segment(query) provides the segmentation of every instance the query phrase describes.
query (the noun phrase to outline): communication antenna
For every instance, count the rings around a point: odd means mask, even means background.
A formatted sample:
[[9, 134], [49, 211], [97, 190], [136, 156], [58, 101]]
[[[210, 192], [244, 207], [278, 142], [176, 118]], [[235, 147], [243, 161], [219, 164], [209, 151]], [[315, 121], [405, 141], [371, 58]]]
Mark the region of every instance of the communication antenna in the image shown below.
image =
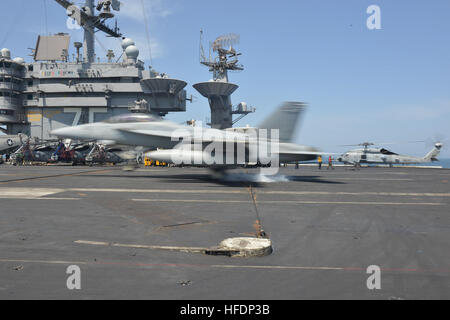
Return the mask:
[[204, 54], [203, 39], [203, 31], [201, 28], [200, 33], [200, 40], [199, 55], [200, 63], [206, 61], [205, 52]]
[[[207, 61], [204, 52], [202, 43], [203, 35], [203, 31], [201, 31], [200, 36], [201, 41], [200, 46], [200, 63], [208, 67], [210, 72], [213, 72], [213, 80], [216, 81], [228, 82], [228, 70], [241, 71], [244, 69], [242, 65], [238, 64], [238, 56], [242, 54], [239, 53], [232, 47], [240, 42], [240, 36], [233, 33], [220, 36], [214, 40], [214, 42], [210, 43], [210, 57]], [[211, 51], [217, 53], [217, 57], [214, 59], [211, 58]]]
[[112, 63], [113, 62], [113, 58], [115, 58], [115, 55], [113, 50], [108, 50], [107, 54], [108, 62], [108, 63]]
[[77, 55], [76, 62], [79, 63], [81, 61], [80, 56], [80, 49], [82, 48], [83, 44], [80, 42], [74, 42], [74, 46], [76, 49]]
[[219, 49], [222, 49], [227, 47], [231, 48], [228, 50], [234, 50], [233, 47], [234, 45], [239, 44], [240, 40], [240, 36], [237, 34], [231, 33], [224, 35], [220, 36], [213, 42], [212, 47], [213, 51], [218, 53]]
[[45, 27], [45, 32], [47, 36], [48, 34], [48, 20], [47, 5], [46, 0], [43, 0], [44, 13]]
[[147, 44], [149, 53], [150, 63], [151, 67], [153, 65], [152, 58], [151, 46], [150, 39], [149, 25], [146, 11], [145, 7], [144, 0], [141, 0], [142, 9], [144, 18], [146, 35], [147, 40]]

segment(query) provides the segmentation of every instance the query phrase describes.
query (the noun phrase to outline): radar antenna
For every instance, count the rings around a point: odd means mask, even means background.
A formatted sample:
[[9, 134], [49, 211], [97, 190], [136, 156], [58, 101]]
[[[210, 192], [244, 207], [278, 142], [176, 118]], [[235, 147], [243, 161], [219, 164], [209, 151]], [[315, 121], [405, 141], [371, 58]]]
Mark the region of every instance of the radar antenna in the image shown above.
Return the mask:
[[240, 36], [237, 34], [230, 33], [232, 34], [228, 34], [220, 36], [212, 43], [212, 48], [214, 52], [216, 52], [223, 48], [227, 47], [231, 47], [229, 48], [232, 49], [233, 45], [239, 44], [240, 40]]
[[[228, 34], [220, 36], [210, 45], [210, 51], [216, 52], [217, 56], [214, 60], [210, 57], [207, 61], [204, 52], [202, 42], [203, 35], [203, 31], [201, 31], [200, 36], [200, 53], [201, 59], [200, 63], [204, 65], [209, 67], [210, 72], [213, 72], [213, 77], [214, 81], [219, 81], [228, 82], [228, 70], [240, 71], [244, 70], [243, 66], [238, 63], [238, 57], [242, 53], [238, 53], [233, 47], [233, 45], [239, 44], [240, 36], [236, 34]], [[235, 58], [232, 60], [228, 59]]]

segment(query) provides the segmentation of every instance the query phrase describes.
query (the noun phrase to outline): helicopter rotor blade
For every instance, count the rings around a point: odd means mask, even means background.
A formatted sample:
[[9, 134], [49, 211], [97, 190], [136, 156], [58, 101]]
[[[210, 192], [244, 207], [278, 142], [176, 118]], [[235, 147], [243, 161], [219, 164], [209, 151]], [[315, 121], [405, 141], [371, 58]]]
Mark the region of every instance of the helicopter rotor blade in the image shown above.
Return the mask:
[[339, 145], [339, 147], [343, 147], [362, 146], [375, 146], [396, 145], [403, 144], [418, 143], [422, 143], [426, 141], [422, 140], [419, 140], [421, 141], [411, 141], [393, 142], [367, 142], [356, 144], [343, 145]]
[[427, 148], [433, 147], [436, 143], [449, 144], [450, 140], [450, 139], [447, 139], [444, 135], [440, 134], [435, 134], [433, 138], [430, 137], [423, 141], [425, 144]]

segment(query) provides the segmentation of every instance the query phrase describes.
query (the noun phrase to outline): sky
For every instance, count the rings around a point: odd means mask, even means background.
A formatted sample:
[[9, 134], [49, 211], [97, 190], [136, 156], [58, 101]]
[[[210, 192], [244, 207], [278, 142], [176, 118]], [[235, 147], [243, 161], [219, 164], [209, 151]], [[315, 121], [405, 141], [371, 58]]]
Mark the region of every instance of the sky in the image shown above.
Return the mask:
[[[235, 33], [240, 35], [240, 42], [236, 47], [245, 71], [229, 73], [230, 81], [241, 86], [232, 96], [233, 106], [244, 100], [257, 111], [238, 122], [237, 126], [256, 126], [275, 108], [284, 101], [303, 101], [309, 105], [299, 130], [296, 142], [318, 147], [323, 150], [333, 152], [345, 151], [349, 148], [340, 146], [368, 141], [379, 143], [400, 143], [385, 146], [399, 153], [423, 156], [431, 147], [431, 141], [438, 139], [448, 140], [448, 148], [444, 147], [441, 157], [450, 157], [450, 0], [425, 1], [387, 0], [280, 0], [276, 1], [236, 0], [143, 0], [145, 11], [140, 0], [122, 0], [122, 9], [117, 14], [118, 23], [124, 35], [134, 39], [140, 49], [140, 59], [158, 71], [188, 82], [187, 93], [194, 96], [194, 103], [187, 103], [187, 113], [169, 114], [166, 118], [179, 122], [191, 119], [204, 121], [210, 117], [208, 102], [191, 85], [209, 80], [212, 76], [205, 67], [199, 64], [200, 29], [204, 31], [204, 45], [207, 55], [209, 43], [222, 34]], [[13, 57], [21, 56], [30, 61], [29, 48], [34, 48], [38, 34], [69, 32], [72, 37], [71, 42], [82, 41], [83, 31], [68, 29], [65, 11], [54, 0], [9, 0], [8, 10], [0, 10], [0, 47], [10, 48]], [[120, 41], [97, 34], [97, 55], [103, 59], [107, 49], [115, 49], [117, 58], [121, 54]], [[371, 30], [367, 29], [367, 7], [378, 4], [381, 14], [381, 29]], [[144, 11], [148, 18], [149, 43], [147, 39]], [[405, 143], [424, 139], [427, 143]]]

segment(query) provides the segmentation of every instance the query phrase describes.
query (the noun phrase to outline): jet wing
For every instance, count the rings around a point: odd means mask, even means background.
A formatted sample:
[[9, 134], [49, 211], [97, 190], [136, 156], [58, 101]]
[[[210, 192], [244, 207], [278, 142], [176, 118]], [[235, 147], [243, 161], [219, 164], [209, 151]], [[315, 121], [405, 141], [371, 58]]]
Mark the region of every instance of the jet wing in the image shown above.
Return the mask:
[[171, 136], [172, 136], [170, 132], [158, 130], [139, 130], [121, 129], [116, 129], [122, 132], [128, 133], [132, 133], [138, 135], [152, 137], [166, 137], [171, 138]]
[[139, 146], [152, 147], [171, 148], [180, 141], [174, 140], [173, 142], [171, 132], [154, 130], [138, 130], [120, 129], [116, 129], [121, 133], [123, 137], [124, 143], [128, 141], [132, 141], [134, 145]]
[[[157, 147], [166, 148], [172, 148], [182, 140], [187, 139], [193, 139], [195, 142], [195, 137], [190, 131], [186, 131], [184, 134], [181, 130], [179, 135], [174, 135], [173, 131], [155, 130], [144, 130], [116, 129], [119, 131], [125, 136], [127, 140], [134, 141], [134, 144], [137, 145]], [[201, 144], [208, 144], [214, 142], [223, 142], [225, 143], [230, 142], [236, 144], [245, 143], [249, 143], [240, 135], [236, 135], [228, 136], [231, 139], [227, 139], [227, 136], [222, 137], [221, 136], [213, 138], [210, 138], [209, 135], [201, 136]]]

